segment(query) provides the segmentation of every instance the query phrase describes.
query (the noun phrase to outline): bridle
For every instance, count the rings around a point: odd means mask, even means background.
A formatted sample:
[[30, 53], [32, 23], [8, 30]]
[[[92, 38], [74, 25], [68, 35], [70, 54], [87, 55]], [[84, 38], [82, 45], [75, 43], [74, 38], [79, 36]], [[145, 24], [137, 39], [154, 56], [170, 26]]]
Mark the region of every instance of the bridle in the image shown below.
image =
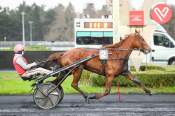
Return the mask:
[[[141, 51], [145, 54], [149, 53], [149, 50], [148, 49], [140, 48], [136, 49], [140, 51]], [[141, 35], [139, 34], [135, 34], [135, 37], [140, 41], [145, 41]], [[140, 42], [142, 47], [143, 45], [144, 47], [144, 43], [142, 42]]]

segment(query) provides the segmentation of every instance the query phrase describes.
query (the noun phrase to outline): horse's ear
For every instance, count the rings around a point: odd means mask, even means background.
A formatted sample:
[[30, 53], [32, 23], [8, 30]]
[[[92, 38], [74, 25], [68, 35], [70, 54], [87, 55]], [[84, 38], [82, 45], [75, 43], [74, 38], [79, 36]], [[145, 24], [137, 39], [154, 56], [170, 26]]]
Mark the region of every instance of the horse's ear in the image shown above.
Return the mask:
[[120, 37], [120, 42], [122, 39], [122, 37]]
[[135, 33], [138, 34], [140, 34], [140, 31], [136, 29], [135, 28]]

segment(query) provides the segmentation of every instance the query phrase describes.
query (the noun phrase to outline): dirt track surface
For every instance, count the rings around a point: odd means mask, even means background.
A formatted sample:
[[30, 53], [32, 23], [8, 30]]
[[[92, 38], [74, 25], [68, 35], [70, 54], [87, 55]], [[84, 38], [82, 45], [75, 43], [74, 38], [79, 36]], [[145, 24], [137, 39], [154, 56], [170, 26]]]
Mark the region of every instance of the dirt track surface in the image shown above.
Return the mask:
[[89, 104], [85, 103], [83, 98], [79, 95], [65, 95], [63, 100], [56, 108], [49, 110], [44, 110], [40, 109], [35, 105], [33, 101], [32, 96], [0, 96], [0, 116], [175, 116], [175, 95], [154, 95], [150, 96], [146, 95], [121, 95], [121, 100], [119, 103], [117, 95], [110, 95], [106, 97], [99, 100], [91, 100]]

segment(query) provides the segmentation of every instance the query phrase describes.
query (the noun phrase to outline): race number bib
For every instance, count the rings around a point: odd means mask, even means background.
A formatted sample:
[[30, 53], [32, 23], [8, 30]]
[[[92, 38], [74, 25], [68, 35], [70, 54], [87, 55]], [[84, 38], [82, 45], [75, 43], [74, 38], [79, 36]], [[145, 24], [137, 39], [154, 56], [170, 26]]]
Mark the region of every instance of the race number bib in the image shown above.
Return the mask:
[[106, 49], [100, 49], [99, 52], [99, 56], [100, 60], [107, 60], [108, 58], [108, 50]]

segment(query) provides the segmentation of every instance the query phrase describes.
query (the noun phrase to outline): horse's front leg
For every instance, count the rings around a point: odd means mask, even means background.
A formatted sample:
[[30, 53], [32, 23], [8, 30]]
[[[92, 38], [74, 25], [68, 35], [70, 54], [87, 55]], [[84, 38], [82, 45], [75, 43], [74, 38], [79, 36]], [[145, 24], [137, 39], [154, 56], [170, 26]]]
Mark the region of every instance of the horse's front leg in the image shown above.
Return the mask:
[[98, 93], [94, 95], [90, 96], [88, 96], [88, 99], [99, 99], [103, 97], [108, 95], [110, 93], [112, 84], [112, 80], [114, 79], [114, 76], [112, 75], [108, 76], [106, 76], [105, 85], [105, 89], [104, 93]]
[[132, 72], [128, 72], [127, 75], [127, 76], [129, 79], [130, 80], [141, 87], [145, 92], [146, 93], [150, 95], [152, 95], [151, 91], [145, 87], [145, 85], [139, 80], [130, 73]]

